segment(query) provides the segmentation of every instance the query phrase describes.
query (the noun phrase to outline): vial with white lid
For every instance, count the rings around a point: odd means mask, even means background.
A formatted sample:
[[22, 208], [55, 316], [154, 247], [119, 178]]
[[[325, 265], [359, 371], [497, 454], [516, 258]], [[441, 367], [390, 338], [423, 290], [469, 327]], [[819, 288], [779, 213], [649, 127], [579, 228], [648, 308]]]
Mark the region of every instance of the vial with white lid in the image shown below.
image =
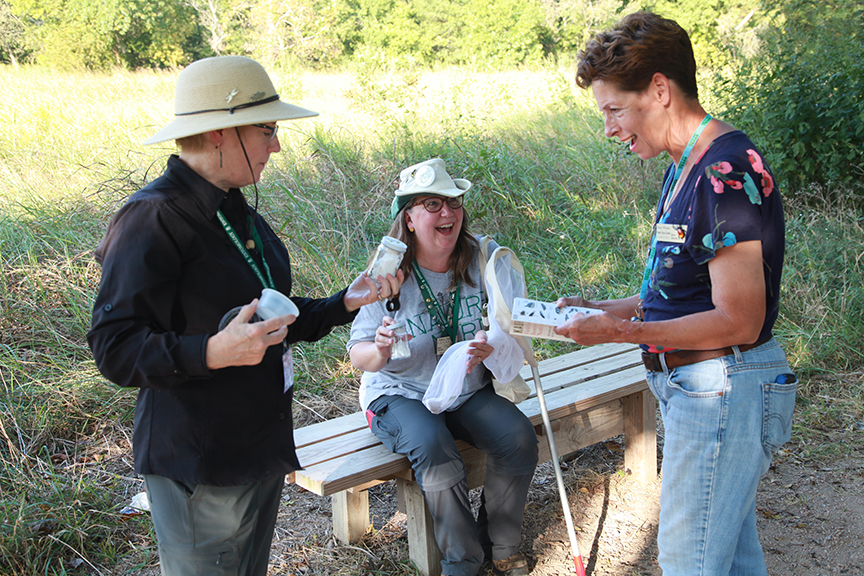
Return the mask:
[[393, 332], [393, 342], [391, 345], [391, 354], [390, 358], [394, 360], [399, 359], [407, 358], [411, 356], [411, 353], [408, 341], [409, 335], [404, 322], [400, 322], [388, 326]]
[[388, 236], [384, 236], [381, 240], [372, 263], [368, 271], [369, 276], [374, 280], [379, 276], [385, 276], [390, 273], [395, 277], [401, 263], [404, 254], [407, 248], [406, 244], [395, 238]]

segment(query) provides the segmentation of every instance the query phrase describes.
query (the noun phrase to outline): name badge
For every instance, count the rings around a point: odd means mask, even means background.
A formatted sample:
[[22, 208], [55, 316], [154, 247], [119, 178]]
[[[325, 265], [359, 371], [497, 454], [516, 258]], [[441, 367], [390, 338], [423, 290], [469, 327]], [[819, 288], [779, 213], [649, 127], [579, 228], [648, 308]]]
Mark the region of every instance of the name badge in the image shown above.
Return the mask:
[[284, 348], [282, 357], [283, 369], [283, 379], [284, 383], [283, 388], [283, 393], [287, 393], [294, 385], [294, 377], [293, 358], [292, 347], [283, 344]]
[[677, 243], [684, 243], [686, 238], [687, 229], [687, 225], [677, 224], [657, 224], [656, 231], [656, 238], [658, 242]]
[[442, 356], [446, 351], [452, 344], [452, 340], [449, 336], [445, 336], [436, 339], [436, 356]]

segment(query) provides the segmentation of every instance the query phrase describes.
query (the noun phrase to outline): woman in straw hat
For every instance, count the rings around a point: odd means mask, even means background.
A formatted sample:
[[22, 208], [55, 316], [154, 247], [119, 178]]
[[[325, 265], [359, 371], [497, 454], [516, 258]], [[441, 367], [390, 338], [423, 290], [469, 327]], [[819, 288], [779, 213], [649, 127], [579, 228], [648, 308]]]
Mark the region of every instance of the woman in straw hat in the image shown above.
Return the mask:
[[[290, 261], [286, 248], [259, 214], [246, 203], [240, 188], [257, 182], [271, 155], [280, 150], [276, 121], [317, 115], [310, 111], [281, 101], [265, 71], [258, 63], [245, 57], [229, 56], [197, 60], [179, 75], [175, 91], [175, 119], [145, 143], [150, 144], [176, 139], [181, 152], [170, 157], [164, 174], [133, 195], [113, 218], [95, 254], [103, 269], [88, 340], [100, 371], [116, 385], [138, 388], [134, 435], [135, 470], [144, 476], [157, 538], [163, 575], [212, 574], [264, 575], [285, 474], [300, 468], [292, 437], [293, 373], [289, 343], [321, 339], [335, 326], [351, 322], [361, 306], [398, 294], [400, 281], [391, 276], [374, 280], [361, 273], [350, 286], [326, 299], [293, 297], [294, 313], [264, 314], [257, 297], [265, 287], [289, 296], [292, 285]], [[269, 319], [260, 322], [256, 312]]]
[[[450, 178], [441, 159], [433, 159], [404, 169], [390, 211], [395, 221], [389, 234], [408, 245], [400, 269], [406, 279], [401, 288], [401, 306], [393, 318], [382, 303], [363, 308], [353, 323], [348, 347], [353, 365], [363, 371], [359, 401], [369, 417], [371, 430], [391, 451], [408, 456], [432, 515], [436, 540], [442, 555], [442, 574], [452, 576], [474, 576], [486, 557], [492, 560], [495, 574], [522, 576], [529, 574], [527, 561], [520, 551], [522, 518], [530, 484], [538, 457], [537, 437], [529, 419], [508, 400], [495, 394], [490, 373], [481, 363], [493, 353], [483, 329], [483, 281], [480, 274], [478, 241], [468, 232], [468, 217], [461, 200], [472, 184], [467, 180]], [[458, 341], [467, 342], [467, 363], [459, 370], [464, 381], [459, 397], [443, 412], [433, 414], [422, 401], [444, 353]], [[486, 475], [478, 520], [472, 514], [463, 462], [455, 443], [457, 439], [466, 441], [487, 454]], [[404, 322], [410, 334], [410, 358], [391, 358], [394, 322]]]
[[784, 247], [784, 219], [781, 199], [768, 166], [746, 134], [707, 114], [698, 101], [695, 58], [688, 35], [676, 22], [645, 11], [629, 15], [612, 29], [595, 35], [580, 56], [576, 81], [584, 88], [590, 87], [605, 119], [606, 135], [629, 143], [630, 150], [644, 160], [667, 152], [673, 161], [666, 173], [640, 294], [624, 299], [589, 302], [579, 297], [560, 299], [559, 303], [599, 308], [605, 313], [587, 316], [579, 315], [556, 330], [580, 343], [625, 342], [642, 344], [648, 382], [659, 403], [665, 427], [658, 560], [665, 576], [714, 575], [766, 575], [767, 569], [757, 532], [755, 501], [759, 476], [767, 470], [773, 454], [790, 436], [797, 381], [771, 331], [778, 314]]

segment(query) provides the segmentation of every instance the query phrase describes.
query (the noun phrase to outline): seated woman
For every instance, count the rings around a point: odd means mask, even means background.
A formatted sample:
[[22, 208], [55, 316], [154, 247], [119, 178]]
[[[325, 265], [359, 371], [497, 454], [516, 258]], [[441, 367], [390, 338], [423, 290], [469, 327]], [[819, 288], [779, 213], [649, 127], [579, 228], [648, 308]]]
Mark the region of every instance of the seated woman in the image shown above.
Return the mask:
[[[481, 364], [492, 352], [482, 327], [483, 282], [480, 274], [478, 241], [468, 232], [468, 218], [461, 199], [472, 183], [463, 179], [450, 179], [442, 159], [434, 159], [403, 169], [391, 210], [394, 223], [389, 234], [408, 245], [400, 268], [404, 274], [400, 308], [392, 318], [381, 301], [361, 309], [352, 326], [348, 347], [352, 364], [363, 371], [359, 398], [363, 409], [369, 411], [371, 431], [393, 452], [408, 456], [433, 518], [435, 537], [442, 554], [442, 574], [450, 576], [472, 576], [477, 574], [485, 557], [492, 559], [495, 574], [522, 576], [529, 574], [527, 561], [519, 551], [523, 513], [529, 487], [538, 458], [537, 438], [529, 419], [511, 402], [495, 394], [488, 370]], [[462, 393], [448, 410], [434, 415], [421, 402], [438, 363], [447, 348], [458, 340], [471, 340]], [[471, 512], [464, 464], [454, 442], [459, 438], [487, 454], [486, 477], [477, 521]], [[392, 323], [404, 321], [411, 336], [409, 358], [391, 359]]]

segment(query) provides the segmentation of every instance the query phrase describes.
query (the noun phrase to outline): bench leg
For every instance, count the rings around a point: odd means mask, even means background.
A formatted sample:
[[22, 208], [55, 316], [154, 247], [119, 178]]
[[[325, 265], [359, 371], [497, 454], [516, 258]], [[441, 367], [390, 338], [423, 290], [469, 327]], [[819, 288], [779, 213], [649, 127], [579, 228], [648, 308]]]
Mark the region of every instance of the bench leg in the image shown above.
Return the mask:
[[623, 398], [625, 445], [625, 468], [630, 470], [636, 480], [643, 483], [654, 482], [657, 478], [656, 437], [656, 401], [653, 395], [646, 390]]
[[397, 478], [397, 488], [399, 493], [403, 498], [407, 520], [409, 551], [409, 556], [421, 574], [425, 576], [440, 576], [442, 555], [438, 547], [434, 536], [433, 521], [421, 489], [417, 483], [413, 481]]
[[352, 492], [347, 490], [333, 494], [331, 498], [333, 526], [334, 535], [339, 543], [346, 544], [359, 541], [368, 529], [369, 523], [369, 509], [368, 490], [357, 490]]

